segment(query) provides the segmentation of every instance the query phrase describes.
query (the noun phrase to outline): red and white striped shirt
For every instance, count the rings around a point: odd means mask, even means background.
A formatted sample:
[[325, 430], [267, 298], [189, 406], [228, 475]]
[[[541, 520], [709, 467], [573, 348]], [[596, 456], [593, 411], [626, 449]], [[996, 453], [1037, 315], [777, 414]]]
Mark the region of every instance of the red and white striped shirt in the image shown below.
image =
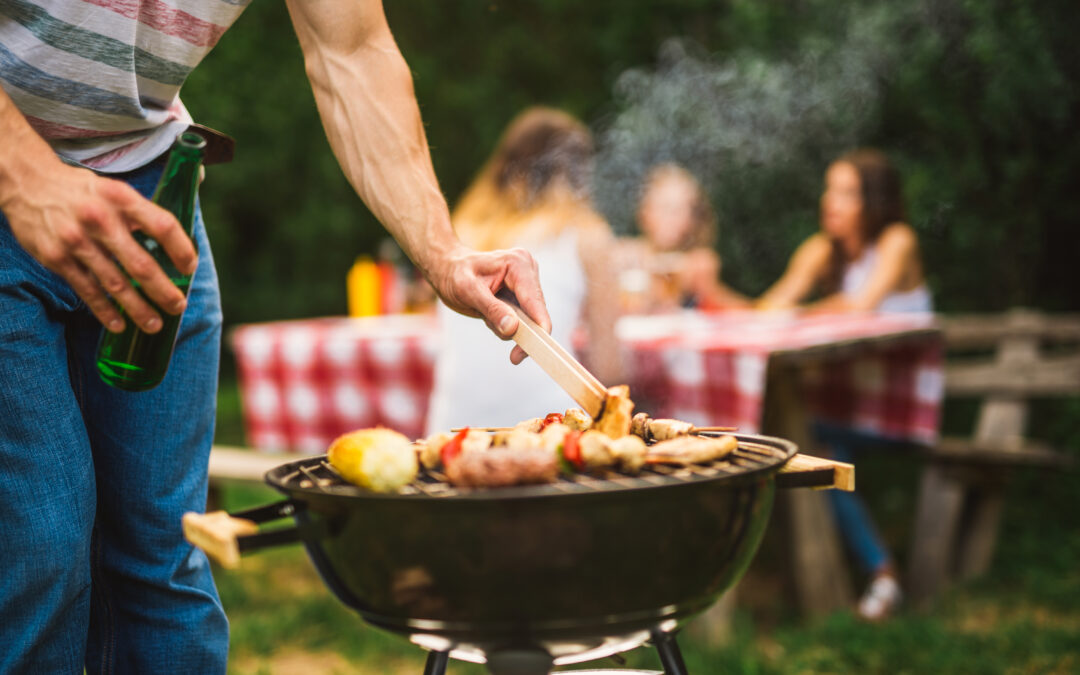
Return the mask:
[[123, 172], [142, 166], [166, 150], [192, 119], [178, 97], [182, 83], [251, 0], [0, 0], [0, 85], [34, 128], [62, 157], [102, 172]]

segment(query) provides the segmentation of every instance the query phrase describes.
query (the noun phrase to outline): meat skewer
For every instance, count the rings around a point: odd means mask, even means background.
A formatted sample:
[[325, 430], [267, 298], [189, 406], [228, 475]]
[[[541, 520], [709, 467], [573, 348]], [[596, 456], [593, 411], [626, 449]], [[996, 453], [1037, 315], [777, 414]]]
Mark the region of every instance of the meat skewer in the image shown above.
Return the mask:
[[[738, 431], [739, 427], [735, 426], [699, 426], [691, 425], [690, 433], [707, 432], [733, 433]], [[497, 426], [490, 426], [486, 427], [469, 427], [470, 429], [480, 431], [493, 432], [509, 431], [517, 427]], [[583, 427], [576, 427], [564, 421], [569, 426], [578, 430], [588, 430], [591, 426]], [[450, 429], [451, 432], [456, 433], [461, 431], [463, 427]], [[640, 415], [646, 413], [638, 413]], [[637, 433], [632, 430], [632, 433]]]
[[687, 435], [658, 442], [648, 448], [646, 462], [652, 464], [658, 463], [683, 465], [690, 464], [702, 464], [712, 462], [725, 456], [737, 449], [738, 441], [732, 436], [708, 437]]

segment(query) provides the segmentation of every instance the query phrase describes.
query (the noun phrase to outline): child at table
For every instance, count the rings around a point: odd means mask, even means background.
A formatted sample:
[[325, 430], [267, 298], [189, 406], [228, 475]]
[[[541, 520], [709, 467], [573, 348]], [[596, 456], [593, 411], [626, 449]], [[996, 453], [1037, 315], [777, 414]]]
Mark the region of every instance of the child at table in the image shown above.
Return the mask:
[[[619, 350], [613, 329], [617, 313], [617, 279], [609, 258], [615, 240], [606, 221], [592, 208], [591, 181], [594, 146], [589, 129], [570, 115], [550, 108], [534, 107], [514, 118], [491, 155], [452, 213], [453, 224], [462, 241], [482, 251], [511, 246], [526, 248], [536, 260], [552, 324], [552, 336], [570, 349], [574, 330], [582, 322], [587, 331], [587, 364], [602, 382], [615, 385], [622, 380]], [[498, 342], [481, 324], [438, 306], [442, 336], [427, 427], [431, 432], [464, 426], [511, 426], [522, 420], [578, 406], [532, 360], [513, 367]]]
[[[820, 230], [798, 247], [783, 275], [756, 303], [759, 308], [793, 308], [817, 291], [821, 299], [805, 307], [816, 312], [864, 311], [899, 312], [931, 312], [933, 303], [925, 280], [915, 231], [906, 223], [900, 176], [881, 151], [863, 148], [841, 156], [828, 167], [820, 203]], [[902, 600], [894, 562], [877, 531], [862, 500], [853, 492], [830, 491], [830, 498], [842, 535], [857, 560], [872, 579], [857, 608], [859, 615], [870, 620], [885, 620]], [[834, 458], [851, 462], [854, 447], [890, 442], [849, 431], [818, 425], [817, 440], [831, 448]]]
[[620, 284], [622, 309], [626, 313], [655, 313], [689, 307], [707, 310], [748, 305], [748, 301], [720, 282], [720, 259], [714, 248], [717, 228], [714, 210], [700, 182], [686, 169], [675, 164], [660, 164], [650, 171], [643, 184], [637, 216], [641, 237], [625, 238], [619, 241]]

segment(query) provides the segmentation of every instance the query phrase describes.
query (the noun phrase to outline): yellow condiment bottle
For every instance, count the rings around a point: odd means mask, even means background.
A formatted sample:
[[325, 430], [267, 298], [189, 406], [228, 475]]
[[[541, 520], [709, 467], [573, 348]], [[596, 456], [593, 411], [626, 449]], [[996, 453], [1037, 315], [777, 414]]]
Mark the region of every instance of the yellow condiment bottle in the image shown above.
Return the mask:
[[347, 274], [347, 294], [349, 315], [353, 317], [373, 316], [380, 314], [381, 294], [380, 275], [377, 265], [370, 256], [359, 256]]

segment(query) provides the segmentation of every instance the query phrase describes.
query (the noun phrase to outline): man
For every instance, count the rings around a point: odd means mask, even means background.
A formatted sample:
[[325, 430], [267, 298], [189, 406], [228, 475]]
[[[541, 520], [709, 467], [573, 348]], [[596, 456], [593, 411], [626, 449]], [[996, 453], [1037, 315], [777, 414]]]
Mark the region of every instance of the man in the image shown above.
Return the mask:
[[[215, 272], [200, 216], [194, 247], [171, 215], [146, 200], [162, 170], [159, 156], [189, 119], [177, 95], [181, 82], [247, 4], [236, 0], [71, 0], [0, 0], [0, 379], [0, 540], [4, 541], [5, 574], [0, 576], [0, 672], [158, 672], [201, 673], [224, 672], [228, 629], [205, 557], [181, 540], [181, 513], [204, 508], [207, 458], [212, 438], [221, 319]], [[452, 308], [483, 319], [504, 339], [517, 328], [513, 312], [492, 294], [503, 286], [514, 290], [528, 314], [550, 327], [533, 262], [523, 250], [479, 254], [462, 247], [450, 229], [447, 207], [436, 183], [410, 77], [377, 0], [287, 0], [330, 144], [351, 184]], [[161, 329], [161, 317], [128, 280], [129, 274], [158, 308], [184, 316], [169, 373], [159, 387], [136, 395], [109, 388], [97, 376], [92, 361], [101, 324], [116, 332], [130, 319], [150, 333]], [[196, 271], [187, 300], [130, 236], [137, 228], [157, 240], [182, 272]], [[510, 358], [517, 363], [525, 356], [515, 348]]]

